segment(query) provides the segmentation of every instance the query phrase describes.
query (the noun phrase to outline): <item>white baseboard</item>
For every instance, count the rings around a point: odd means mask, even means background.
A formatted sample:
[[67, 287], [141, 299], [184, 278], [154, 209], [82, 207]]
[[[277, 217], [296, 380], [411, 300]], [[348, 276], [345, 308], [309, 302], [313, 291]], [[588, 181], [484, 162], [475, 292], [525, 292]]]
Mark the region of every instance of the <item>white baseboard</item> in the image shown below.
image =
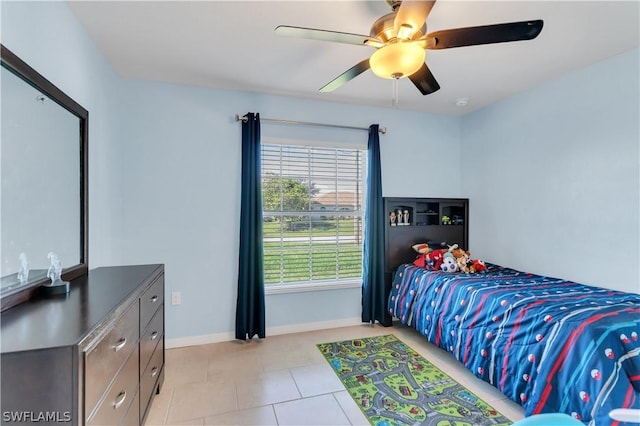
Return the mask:
[[359, 316], [354, 318], [348, 318], [337, 320], [325, 321], [310, 323], [296, 324], [274, 327], [268, 327], [266, 331], [267, 337], [270, 335], [277, 335], [288, 334], [335, 328], [345, 327], [364, 324]]
[[205, 335], [184, 337], [181, 338], [165, 339], [165, 349], [169, 349], [182, 347], [203, 345], [208, 344], [235, 340], [235, 334], [232, 332], [224, 332], [226, 333], [221, 333]]
[[[363, 323], [360, 317], [335, 320], [297, 324], [272, 327], [268, 327], [266, 331], [267, 338], [271, 336], [304, 332], [326, 329], [337, 328], [358, 325], [362, 325]], [[183, 347], [209, 344], [235, 340], [235, 332], [220, 333], [169, 339], [165, 339], [165, 348], [168, 349]]]

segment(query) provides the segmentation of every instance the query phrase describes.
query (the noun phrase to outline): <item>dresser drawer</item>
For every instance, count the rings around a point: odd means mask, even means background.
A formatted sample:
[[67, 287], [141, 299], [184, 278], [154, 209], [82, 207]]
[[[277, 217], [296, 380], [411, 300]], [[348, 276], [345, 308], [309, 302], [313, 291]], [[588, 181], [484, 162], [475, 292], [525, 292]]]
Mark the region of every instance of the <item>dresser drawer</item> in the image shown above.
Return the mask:
[[121, 424], [132, 403], [137, 400], [136, 396], [138, 392], [138, 352], [136, 349], [128, 359], [124, 366], [116, 377], [112, 385], [107, 392], [94, 413], [92, 414], [87, 423], [90, 425], [117, 425]]
[[127, 358], [138, 345], [138, 316], [139, 312], [137, 303], [133, 303], [129, 309], [117, 320], [115, 324], [100, 341], [97, 345], [85, 354], [85, 402], [86, 414], [91, 412]]
[[[162, 338], [153, 354], [149, 363], [143, 374], [140, 378], [140, 395], [141, 407], [146, 407], [150, 399], [155, 391], [158, 378], [161, 375], [164, 363], [164, 342], [163, 344], [164, 336]], [[141, 419], [145, 413], [141, 412]]]
[[140, 407], [139, 401], [140, 397], [140, 392], [137, 392], [125, 416], [122, 420], [121, 425], [126, 426], [136, 426], [140, 425], [139, 419]]
[[149, 325], [140, 339], [140, 375], [142, 375], [150, 360], [154, 351], [158, 345], [158, 342], [162, 339], [164, 332], [163, 328], [164, 324], [164, 310], [159, 308], [156, 312]]
[[159, 306], [163, 305], [164, 299], [164, 274], [161, 274], [156, 280], [144, 293], [140, 298], [140, 331], [142, 332], [155, 313]]

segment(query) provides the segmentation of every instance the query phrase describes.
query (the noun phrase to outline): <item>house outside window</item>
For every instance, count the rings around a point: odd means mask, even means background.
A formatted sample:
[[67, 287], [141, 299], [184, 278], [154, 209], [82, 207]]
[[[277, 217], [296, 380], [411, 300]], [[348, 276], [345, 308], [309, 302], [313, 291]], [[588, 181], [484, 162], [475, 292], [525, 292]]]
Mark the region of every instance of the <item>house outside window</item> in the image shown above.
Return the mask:
[[264, 275], [266, 292], [271, 293], [357, 286], [361, 286], [364, 203], [366, 175], [366, 149], [351, 147], [322, 146], [317, 143], [290, 143], [284, 144], [263, 142], [262, 147], [263, 240], [264, 248]]

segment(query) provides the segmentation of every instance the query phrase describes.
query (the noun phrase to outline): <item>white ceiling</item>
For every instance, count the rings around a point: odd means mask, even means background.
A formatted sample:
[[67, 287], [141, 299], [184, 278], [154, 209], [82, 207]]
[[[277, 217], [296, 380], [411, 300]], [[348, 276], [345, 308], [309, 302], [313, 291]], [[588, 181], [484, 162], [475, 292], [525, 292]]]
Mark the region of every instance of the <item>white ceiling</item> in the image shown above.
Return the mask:
[[[276, 36], [273, 30], [279, 24], [341, 31], [366, 35], [377, 18], [391, 11], [385, 1], [69, 1], [69, 6], [117, 73], [123, 77], [299, 97], [313, 99], [388, 107], [392, 105], [393, 82], [378, 78], [369, 70], [331, 93], [319, 93], [318, 89], [372, 53], [374, 48]], [[441, 50], [427, 50], [427, 63], [442, 89], [424, 97], [407, 78], [399, 81], [399, 108], [454, 115], [463, 115], [570, 71], [637, 47], [640, 40], [640, 1], [472, 1], [438, 0], [427, 21], [427, 31], [537, 19], [545, 20], [541, 34], [535, 40]], [[456, 107], [458, 98], [469, 98], [467, 107]], [[607, 84], [608, 76], [603, 76], [601, 81], [593, 84]]]

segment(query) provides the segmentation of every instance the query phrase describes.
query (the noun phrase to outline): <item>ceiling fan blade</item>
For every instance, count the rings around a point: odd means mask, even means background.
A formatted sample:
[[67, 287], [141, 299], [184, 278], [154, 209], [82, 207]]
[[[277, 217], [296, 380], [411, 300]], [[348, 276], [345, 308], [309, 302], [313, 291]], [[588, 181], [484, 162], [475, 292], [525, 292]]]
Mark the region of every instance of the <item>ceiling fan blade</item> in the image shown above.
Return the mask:
[[440, 87], [433, 75], [425, 63], [424, 65], [416, 72], [408, 77], [424, 96], [434, 92], [440, 89]]
[[275, 33], [282, 36], [301, 38], [350, 44], [357, 45], [369, 45], [375, 47], [380, 47], [384, 44], [382, 41], [370, 36], [348, 33], [326, 30], [290, 26], [280, 25], [275, 28]]
[[422, 29], [431, 10], [436, 0], [429, 1], [407, 0], [403, 0], [396, 14], [394, 22], [394, 28], [396, 36], [403, 39], [411, 39], [414, 34]]
[[443, 49], [467, 46], [477, 45], [535, 39], [540, 32], [543, 26], [543, 20], [534, 20], [530, 21], [516, 22], [482, 26], [461, 28], [438, 31], [428, 34], [425, 39], [434, 41], [428, 44], [428, 49]]
[[354, 66], [318, 90], [321, 92], [330, 92], [335, 90], [347, 82], [351, 80], [370, 68], [369, 59], [367, 58]]

